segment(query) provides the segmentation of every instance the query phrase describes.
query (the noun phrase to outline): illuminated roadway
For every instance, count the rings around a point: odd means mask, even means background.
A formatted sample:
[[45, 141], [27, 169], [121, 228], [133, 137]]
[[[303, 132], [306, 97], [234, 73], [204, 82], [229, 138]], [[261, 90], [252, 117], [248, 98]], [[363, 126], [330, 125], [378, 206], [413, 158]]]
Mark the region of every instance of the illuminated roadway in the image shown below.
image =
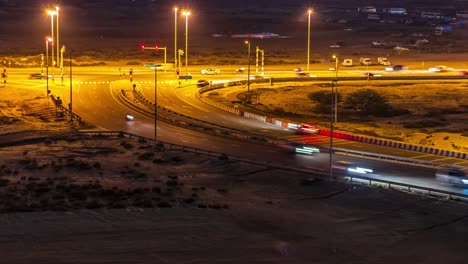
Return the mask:
[[[154, 119], [131, 111], [115, 98], [115, 93], [121, 89], [132, 89], [129, 79], [119, 80], [118, 72], [114, 70], [78, 69], [74, 70], [73, 98], [73, 108], [83, 119], [100, 127], [111, 130], [121, 130], [147, 137], [152, 138], [154, 134], [153, 126]], [[209, 135], [167, 124], [159, 121], [158, 126], [158, 140], [219, 152], [252, 160], [256, 160], [280, 164], [291, 167], [327, 170], [329, 155], [324, 153], [309, 156], [303, 155], [294, 155], [271, 145], [262, 145]], [[186, 95], [196, 92], [196, 88], [192, 87], [177, 88], [176, 82], [168, 82], [174, 75], [160, 72], [158, 77], [158, 102], [161, 106], [165, 104], [173, 105], [175, 111], [188, 115], [196, 114], [198, 118], [206, 118], [213, 123], [227, 124], [237, 124], [241, 127], [252, 131], [278, 135], [291, 132], [286, 129], [231, 115], [206, 105]], [[372, 177], [467, 194], [468, 189], [444, 185], [435, 180], [433, 169], [415, 167], [376, 161], [355, 159], [346, 157], [334, 156], [334, 160], [355, 160], [364, 165], [372, 168], [376, 173]], [[15, 87], [30, 85], [39, 89], [45, 89], [45, 80], [25, 80], [28, 75], [20, 73], [9, 77], [11, 87]], [[154, 73], [148, 70], [146, 74], [135, 72], [135, 81], [141, 81], [143, 93], [149, 98], [153, 98], [154, 94], [152, 94], [154, 83], [143, 83], [154, 80]], [[65, 106], [68, 102], [69, 86], [51, 85], [52, 94], [62, 96]], [[124, 115], [130, 112], [136, 117], [135, 121], [130, 122], [124, 121]], [[214, 78], [221, 79], [230, 77], [221, 75]], [[197, 76], [198, 79], [210, 79], [206, 78]]]

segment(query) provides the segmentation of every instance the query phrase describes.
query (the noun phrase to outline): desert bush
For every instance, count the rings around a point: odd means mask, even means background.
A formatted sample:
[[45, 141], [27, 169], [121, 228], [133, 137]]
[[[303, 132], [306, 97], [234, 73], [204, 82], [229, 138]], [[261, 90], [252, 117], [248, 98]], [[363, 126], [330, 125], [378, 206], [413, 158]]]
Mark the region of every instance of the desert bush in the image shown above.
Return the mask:
[[403, 127], [408, 128], [428, 128], [442, 126], [447, 125], [444, 123], [439, 121], [433, 120], [420, 120], [422, 121], [408, 122], [403, 123]]
[[184, 160], [182, 157], [178, 156], [174, 156], [170, 159], [174, 162], [177, 163], [183, 162]]
[[93, 167], [97, 169], [101, 169], [101, 165], [100, 162], [95, 162], [93, 165]]
[[363, 115], [369, 115], [382, 117], [385, 116], [390, 116], [392, 108], [388, 103], [386, 97], [378, 93], [377, 91], [369, 89], [365, 89], [349, 94], [344, 101], [344, 107], [352, 110], [358, 114]]
[[137, 61], [129, 61], [129, 63], [128, 61], [126, 65], [141, 65], [141, 63]]
[[[308, 98], [316, 103], [315, 110], [317, 113], [326, 114], [330, 113], [331, 109], [331, 105], [332, 93], [324, 90], [322, 90], [317, 92], [311, 93], [307, 95]], [[341, 94], [337, 93], [337, 103], [341, 102]]]
[[154, 157], [154, 153], [152, 152], [146, 152], [144, 153], [139, 155], [138, 158], [138, 159], [143, 160], [149, 160], [153, 158]]
[[178, 181], [176, 180], [170, 179], [172, 180], [167, 180], [166, 183], [167, 186], [176, 186], [178, 185]]
[[132, 149], [134, 146], [130, 143], [123, 141], [119, 144], [126, 149]]

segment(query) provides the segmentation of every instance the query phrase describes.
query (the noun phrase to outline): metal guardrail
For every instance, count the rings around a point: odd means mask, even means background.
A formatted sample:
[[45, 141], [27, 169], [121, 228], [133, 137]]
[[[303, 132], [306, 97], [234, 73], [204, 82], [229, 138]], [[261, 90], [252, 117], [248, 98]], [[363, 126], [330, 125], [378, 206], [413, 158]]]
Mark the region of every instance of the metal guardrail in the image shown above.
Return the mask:
[[[364, 176], [352, 176], [334, 177], [330, 179], [327, 172], [322, 170], [315, 170], [292, 167], [285, 164], [278, 164], [251, 160], [233, 156], [229, 156], [229, 159], [247, 163], [271, 167], [283, 170], [309, 174], [319, 177], [324, 180], [336, 180], [340, 181], [364, 183], [370, 186], [378, 185], [399, 190], [403, 190], [415, 193], [420, 193], [438, 197], [444, 197], [451, 200], [458, 200], [468, 202], [468, 194], [458, 193], [410, 184], [366, 177]], [[138, 139], [140, 141], [162, 144], [164, 147], [168, 145], [170, 150], [178, 150], [201, 154], [208, 155], [214, 157], [220, 157], [223, 153], [211, 151], [160, 141], [156, 142], [152, 139], [121, 131], [79, 131], [79, 133], [90, 135], [101, 136], [105, 135], [110, 136], [125, 137]]]

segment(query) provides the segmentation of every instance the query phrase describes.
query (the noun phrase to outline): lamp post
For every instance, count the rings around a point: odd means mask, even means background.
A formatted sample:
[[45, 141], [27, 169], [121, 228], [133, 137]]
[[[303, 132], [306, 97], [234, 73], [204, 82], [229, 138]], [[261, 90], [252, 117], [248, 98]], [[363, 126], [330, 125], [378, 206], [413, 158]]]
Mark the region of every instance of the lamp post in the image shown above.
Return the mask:
[[[186, 76], [188, 76], [188, 18], [190, 14], [190, 11], [183, 11], [182, 13], [185, 17], [186, 30], [185, 35], [185, 60]], [[186, 80], [188, 80], [187, 78]]]
[[177, 15], [178, 9], [176, 6], [174, 9], [174, 65], [176, 69], [178, 68], [177, 57]]
[[311, 70], [310, 69], [310, 27], [311, 17], [312, 9], [309, 9], [308, 12], [308, 36], [307, 53], [307, 71]]
[[333, 131], [334, 125], [333, 127], [334, 119], [334, 108], [335, 98], [334, 93], [335, 95], [335, 91], [334, 89], [336, 80], [332, 80], [332, 86], [331, 101], [331, 105], [330, 110], [331, 108], [330, 119], [330, 143], [329, 152], [330, 150], [329, 157], [329, 168], [330, 178], [334, 177], [333, 176], [332, 164], [333, 154]]
[[57, 53], [57, 65], [60, 69], [60, 55], [59, 50], [60, 46], [59, 41], [59, 7], [57, 6], [55, 7], [56, 17], [56, 33], [57, 45], [56, 49]]
[[334, 98], [335, 96], [334, 103], [335, 101], [334, 108], [335, 106], [334, 115], [334, 122], [337, 122], [337, 116], [338, 94], [337, 88], [338, 76], [338, 60], [339, 60], [337, 56], [335, 55], [333, 55], [333, 57], [335, 60], [335, 89]]
[[[48, 10], [47, 14], [51, 16], [51, 38], [54, 39], [54, 15], [58, 14], [57, 13], [56, 11], [52, 10]], [[51, 45], [52, 67], [54, 68], [55, 63], [54, 54], [54, 43], [52, 40]]]
[[47, 37], [46, 40], [46, 98], [48, 97], [49, 89], [49, 81], [48, 83], [49, 78], [48, 69], [49, 63], [48, 54], [48, 50], [49, 42], [51, 42], [54, 40], [50, 37]]
[[246, 44], [248, 45], [248, 72], [247, 89], [248, 87], [247, 96], [247, 103], [249, 103], [250, 99], [250, 57], [251, 47], [250, 42], [246, 40], [245, 43]]
[[[69, 64], [70, 70], [70, 101], [69, 105], [70, 117], [70, 121], [73, 121], [73, 111], [72, 104], [73, 100], [72, 93], [72, 51], [70, 50], [69, 58], [70, 60], [70, 66]], [[62, 55], [63, 57], [63, 54]]]
[[154, 68], [154, 147], [156, 147], [157, 143], [157, 69], [158, 65], [155, 65]]

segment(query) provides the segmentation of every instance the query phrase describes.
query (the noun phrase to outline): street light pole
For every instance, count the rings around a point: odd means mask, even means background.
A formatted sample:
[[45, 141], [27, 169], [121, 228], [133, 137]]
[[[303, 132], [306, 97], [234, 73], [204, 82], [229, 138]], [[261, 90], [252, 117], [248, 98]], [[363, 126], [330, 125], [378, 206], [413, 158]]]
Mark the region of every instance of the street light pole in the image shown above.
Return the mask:
[[48, 52], [49, 42], [53, 42], [53, 39], [49, 37], [47, 37], [46, 40], [46, 98], [48, 97], [49, 91], [49, 76], [48, 71], [49, 63]]
[[[51, 36], [53, 40], [54, 38], [54, 16], [56, 13], [56, 11], [50, 10], [49, 9], [48, 13], [51, 17]], [[52, 58], [51, 59], [53, 69], [55, 64], [54, 55], [54, 43], [52, 40], [51, 45], [51, 54]]]
[[[183, 15], [185, 15], [186, 29], [185, 35], [186, 39], [185, 44], [185, 62], [186, 72], [186, 76], [188, 76], [188, 17], [190, 14], [190, 12], [189, 11], [185, 11], [184, 10]], [[188, 80], [187, 78], [186, 80]]]
[[[70, 62], [70, 71], [70, 102], [69, 106], [70, 116], [70, 120], [73, 121], [73, 110], [72, 105], [73, 101], [72, 92], [72, 51], [70, 50], [69, 58]], [[63, 54], [62, 55], [63, 57]]]
[[334, 124], [333, 126], [334, 120], [334, 102], [336, 105], [335, 99], [335, 95], [334, 97], [335, 91], [334, 89], [336, 80], [332, 80], [332, 89], [331, 98], [331, 102], [330, 125], [330, 143], [329, 152], [330, 150], [329, 157], [329, 168], [330, 178], [334, 177], [333, 176], [332, 164], [333, 152], [333, 134]]
[[334, 108], [335, 106], [334, 115], [334, 122], [337, 122], [337, 116], [338, 96], [337, 84], [338, 80], [338, 62], [339, 60], [337, 56], [335, 55], [333, 55], [333, 57], [335, 60], [335, 92], [334, 94], [335, 98], [334, 102], [335, 100]]
[[155, 73], [154, 74], [154, 147], [156, 147], [157, 143], [156, 144], [157, 140], [157, 66], [155, 66], [154, 69]]
[[307, 71], [311, 70], [310, 69], [310, 29], [311, 15], [312, 11], [310, 8], [308, 11], [308, 36], [307, 53]]
[[56, 49], [57, 53], [57, 65], [60, 69], [60, 55], [59, 51], [60, 47], [59, 40], [59, 7], [57, 6], [55, 7], [56, 11], [56, 23], [57, 41], [57, 45]]
[[246, 44], [248, 45], [248, 72], [247, 89], [248, 87], [247, 96], [247, 103], [249, 103], [250, 99], [250, 58], [251, 46], [250, 42], [246, 40], [245, 43]]
[[176, 6], [174, 9], [174, 18], [175, 16], [174, 23], [174, 65], [176, 69], [178, 68], [177, 59], [177, 13], [178, 9]]

